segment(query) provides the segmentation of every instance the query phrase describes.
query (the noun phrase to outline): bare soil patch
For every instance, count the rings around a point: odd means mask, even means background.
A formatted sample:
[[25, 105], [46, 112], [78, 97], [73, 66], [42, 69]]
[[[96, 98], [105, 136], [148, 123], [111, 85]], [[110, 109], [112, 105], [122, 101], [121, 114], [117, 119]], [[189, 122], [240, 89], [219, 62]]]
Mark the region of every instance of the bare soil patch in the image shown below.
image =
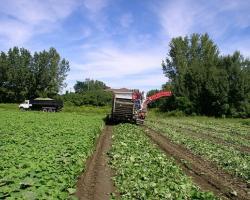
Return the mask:
[[108, 164], [108, 158], [107, 153], [111, 147], [112, 139], [112, 126], [106, 126], [101, 134], [98, 139], [95, 152], [93, 154], [87, 161], [86, 171], [80, 176], [77, 183], [77, 187], [76, 196], [81, 200], [110, 200], [111, 194], [115, 192], [115, 188], [113, 182], [111, 178], [112, 177], [112, 173], [111, 169]]
[[144, 130], [148, 137], [156, 144], [169, 156], [173, 157], [186, 174], [191, 177], [194, 182], [204, 191], [211, 191], [223, 199], [245, 200], [250, 199], [249, 194], [250, 194], [249, 185], [242, 180], [220, 169], [213, 163], [203, 159], [199, 156], [195, 155], [190, 151], [184, 147], [180, 145], [172, 143], [170, 139], [160, 133], [153, 130], [145, 126]]

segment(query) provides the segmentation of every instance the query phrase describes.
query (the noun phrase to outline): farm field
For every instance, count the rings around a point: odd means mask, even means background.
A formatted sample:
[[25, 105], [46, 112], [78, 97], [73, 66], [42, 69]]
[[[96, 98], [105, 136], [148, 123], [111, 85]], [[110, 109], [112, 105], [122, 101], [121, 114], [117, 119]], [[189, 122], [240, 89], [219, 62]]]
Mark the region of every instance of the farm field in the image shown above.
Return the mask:
[[110, 155], [112, 168], [116, 171], [116, 176], [114, 177], [115, 183], [120, 193], [120, 199], [195, 199], [218, 199], [210, 192], [203, 192], [196, 186], [192, 182], [175, 163], [174, 159], [168, 157], [153, 144], [140, 127], [128, 124], [122, 124], [124, 125], [119, 125], [115, 128], [113, 136], [113, 143]]
[[7, 109], [5, 105], [0, 108], [0, 150], [1, 154], [0, 159], [0, 199], [67, 199], [71, 193], [75, 193], [75, 187], [77, 178], [84, 169], [84, 164], [87, 158], [93, 152], [96, 139], [103, 128], [104, 124], [102, 120], [103, 115], [98, 114], [76, 113], [54, 113], [32, 112], [20, 112], [13, 109]]
[[152, 128], [161, 132], [168, 137], [175, 143], [180, 144], [184, 146], [195, 154], [203, 157], [204, 159], [212, 161], [219, 165], [223, 169], [249, 182], [250, 177], [250, 143], [249, 139], [250, 135], [250, 130], [249, 125], [245, 124], [248, 121], [218, 120], [206, 118], [207, 120], [200, 118], [171, 118], [159, 119], [151, 119], [147, 121], [147, 125]]
[[88, 113], [88, 108], [69, 108], [65, 111], [58, 113], [28, 112], [20, 112], [16, 110], [14, 105], [0, 105], [0, 150], [1, 154], [0, 161], [0, 199], [66, 199], [76, 197], [80, 199], [162, 199], [248, 199], [249, 189], [250, 154], [249, 133], [249, 120], [218, 119], [201, 117], [163, 117], [148, 116], [144, 127], [131, 124], [104, 125], [103, 118], [107, 108], [100, 110], [92, 107]]

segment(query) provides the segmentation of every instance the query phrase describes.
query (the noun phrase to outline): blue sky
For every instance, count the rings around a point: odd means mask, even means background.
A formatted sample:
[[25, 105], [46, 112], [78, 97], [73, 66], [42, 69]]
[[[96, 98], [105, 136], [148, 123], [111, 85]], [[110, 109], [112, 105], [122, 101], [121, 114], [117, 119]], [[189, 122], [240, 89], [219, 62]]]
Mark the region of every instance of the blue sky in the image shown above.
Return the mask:
[[125, 87], [130, 88], [138, 88], [142, 90], [147, 90], [160, 87], [167, 80], [162, 73], [161, 62], [166, 56], [169, 49], [168, 44], [172, 37], [183, 36], [193, 33], [208, 33], [214, 41], [218, 44], [221, 54], [231, 53], [235, 50], [240, 50], [244, 56], [249, 57], [250, 53], [250, 0], [177, 0], [173, 1], [167, 0], [56, 0], [0, 0], [0, 50], [4, 51], [14, 46], [25, 47], [33, 52], [55, 47], [63, 57], [70, 61], [71, 68], [67, 80], [67, 89], [71, 89], [77, 80], [82, 81], [86, 78], [97, 79], [103, 81], [108, 85], [115, 88]]

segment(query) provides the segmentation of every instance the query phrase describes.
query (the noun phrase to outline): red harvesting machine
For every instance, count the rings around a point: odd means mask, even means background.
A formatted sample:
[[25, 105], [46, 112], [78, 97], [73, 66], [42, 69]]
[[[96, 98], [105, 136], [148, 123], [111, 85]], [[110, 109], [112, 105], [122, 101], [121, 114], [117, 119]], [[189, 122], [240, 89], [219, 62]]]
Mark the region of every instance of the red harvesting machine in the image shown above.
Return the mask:
[[147, 105], [152, 102], [162, 97], [167, 97], [172, 96], [172, 92], [170, 91], [161, 91], [153, 95], [146, 98], [144, 98], [144, 93], [139, 91], [140, 90], [130, 90], [126, 91], [113, 91], [113, 99], [111, 115], [107, 116], [109, 122], [132, 122], [138, 124], [143, 124], [147, 111]]

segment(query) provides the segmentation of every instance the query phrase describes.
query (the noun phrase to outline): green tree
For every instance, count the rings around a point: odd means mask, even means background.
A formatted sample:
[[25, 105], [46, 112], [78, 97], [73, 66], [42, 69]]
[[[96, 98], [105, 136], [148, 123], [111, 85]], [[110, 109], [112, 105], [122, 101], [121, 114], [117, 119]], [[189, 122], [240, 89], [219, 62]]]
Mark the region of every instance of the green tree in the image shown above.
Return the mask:
[[227, 91], [228, 93], [228, 100], [226, 108], [226, 114], [234, 116], [249, 116], [250, 112], [249, 108], [250, 100], [250, 62], [249, 60], [244, 58], [240, 53], [241, 52], [236, 51], [231, 55], [221, 57], [220, 67], [226, 72], [226, 81], [228, 85]]
[[65, 86], [64, 81], [70, 68], [69, 66], [69, 62], [64, 59], [61, 60], [60, 56], [54, 48], [50, 48], [48, 52], [44, 50], [43, 52], [37, 53], [34, 54], [32, 65], [32, 70], [35, 84], [33, 86], [31, 95], [33, 94], [34, 97], [40, 96], [45, 97], [52, 97], [55, 95]]
[[9, 50], [7, 54], [7, 81], [5, 85], [5, 88], [7, 92], [7, 100], [11, 102], [17, 102], [23, 100], [27, 94], [29, 90], [29, 83], [31, 76], [29, 68], [31, 61], [31, 55], [29, 51], [23, 48], [19, 49], [18, 47], [14, 47], [13, 49], [9, 49]]
[[7, 91], [8, 75], [8, 59], [6, 53], [2, 52], [1, 51], [0, 58], [0, 102], [2, 102], [6, 101]]
[[169, 78], [168, 86], [170, 85], [174, 94], [174, 96], [166, 101], [162, 107], [164, 110], [168, 110], [167, 105], [172, 109], [176, 109], [181, 110], [189, 114], [193, 113], [218, 116], [226, 115], [243, 116], [247, 116], [249, 112], [249, 60], [245, 59], [239, 52], [235, 52], [232, 56], [220, 56], [217, 45], [209, 38], [208, 34], [200, 35], [194, 34], [189, 37], [184, 37], [173, 38], [170, 44], [170, 50], [166, 59], [162, 64], [164, 74]]
[[60, 56], [54, 48], [52, 48], [48, 51], [39, 52], [35, 52], [33, 56], [31, 54], [27, 49], [15, 47], [13, 49], [9, 49], [8, 53], [1, 52], [0, 57], [0, 102], [18, 102], [22, 101], [26, 98], [28, 99], [38, 97], [40, 96], [45, 97], [51, 97], [57, 94], [61, 90], [64, 85], [65, 79], [69, 70], [69, 62], [64, 59], [61, 59]]
[[104, 83], [101, 81], [95, 80], [85, 79], [85, 81], [81, 82], [82, 81], [77, 81], [75, 85], [74, 86], [75, 92], [78, 93], [83, 93], [88, 91], [103, 90], [108, 88], [105, 83]]

